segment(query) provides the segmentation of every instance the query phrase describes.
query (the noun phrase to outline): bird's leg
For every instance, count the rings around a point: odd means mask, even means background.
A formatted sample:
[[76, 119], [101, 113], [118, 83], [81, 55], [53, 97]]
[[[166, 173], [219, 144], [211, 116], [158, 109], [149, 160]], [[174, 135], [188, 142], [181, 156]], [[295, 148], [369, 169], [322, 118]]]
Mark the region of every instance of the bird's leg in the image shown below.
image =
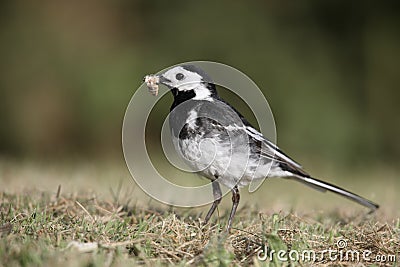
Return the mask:
[[240, 196], [239, 191], [237, 186], [236, 186], [231, 190], [232, 192], [232, 201], [233, 203], [230, 215], [228, 220], [227, 231], [230, 232], [231, 227], [233, 218], [234, 218], [238, 205], [240, 200]]
[[207, 223], [211, 217], [217, 207], [221, 201], [222, 195], [222, 194], [219, 183], [216, 180], [212, 182], [213, 193], [214, 201], [212, 205], [205, 218], [205, 223]]

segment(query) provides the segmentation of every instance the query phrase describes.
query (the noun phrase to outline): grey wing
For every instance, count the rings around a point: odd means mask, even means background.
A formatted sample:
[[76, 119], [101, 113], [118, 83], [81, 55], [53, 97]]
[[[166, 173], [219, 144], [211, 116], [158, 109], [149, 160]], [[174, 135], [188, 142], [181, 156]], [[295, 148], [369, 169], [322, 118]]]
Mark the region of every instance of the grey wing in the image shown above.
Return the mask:
[[[213, 119], [208, 119], [205, 125], [211, 125], [216, 129], [215, 133], [220, 135], [221, 138], [225, 135], [229, 135], [230, 138], [237, 137], [241, 140], [237, 142], [242, 143], [244, 139], [250, 138], [246, 143], [249, 142], [251, 150], [257, 153], [262, 157], [270, 159], [278, 163], [280, 168], [283, 170], [288, 171], [296, 175], [300, 175], [305, 177], [309, 177], [309, 174], [305, 172], [299, 164], [289, 157], [274, 144], [266, 138], [259, 132], [255, 129], [250, 124], [234, 107], [223, 101], [219, 101], [215, 100], [215, 102], [205, 102], [201, 105], [198, 113], [199, 117], [211, 118]], [[207, 133], [213, 130], [205, 128], [203, 132]], [[211, 137], [214, 134], [210, 134]]]

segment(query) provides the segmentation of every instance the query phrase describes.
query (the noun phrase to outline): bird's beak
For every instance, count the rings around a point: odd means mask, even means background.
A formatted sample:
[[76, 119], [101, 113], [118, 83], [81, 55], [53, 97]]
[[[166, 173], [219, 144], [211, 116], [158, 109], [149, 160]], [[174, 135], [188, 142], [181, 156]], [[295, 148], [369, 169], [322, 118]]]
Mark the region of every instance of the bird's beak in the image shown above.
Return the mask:
[[170, 80], [166, 78], [161, 74], [159, 76], [158, 74], [159, 82], [159, 83], [163, 84], [167, 86], [171, 83], [171, 80]]

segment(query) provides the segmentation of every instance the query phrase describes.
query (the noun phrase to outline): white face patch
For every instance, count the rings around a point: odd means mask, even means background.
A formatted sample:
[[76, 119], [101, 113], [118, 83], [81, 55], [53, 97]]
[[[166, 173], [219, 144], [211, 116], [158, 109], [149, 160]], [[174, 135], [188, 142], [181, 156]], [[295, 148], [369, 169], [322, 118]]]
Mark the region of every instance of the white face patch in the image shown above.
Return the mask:
[[172, 87], [176, 88], [181, 91], [183, 91], [192, 90], [200, 85], [202, 81], [202, 76], [197, 73], [189, 71], [180, 66], [178, 66], [169, 70], [162, 75], [163, 76], [171, 82], [169, 82], [165, 83]]
[[176, 88], [180, 91], [187, 91], [194, 90], [196, 96], [192, 99], [197, 100], [204, 100], [210, 97], [211, 93], [209, 89], [203, 84], [203, 79], [201, 75], [195, 72], [190, 71], [180, 66], [177, 66], [165, 72], [162, 76], [171, 82], [163, 82], [171, 87]]

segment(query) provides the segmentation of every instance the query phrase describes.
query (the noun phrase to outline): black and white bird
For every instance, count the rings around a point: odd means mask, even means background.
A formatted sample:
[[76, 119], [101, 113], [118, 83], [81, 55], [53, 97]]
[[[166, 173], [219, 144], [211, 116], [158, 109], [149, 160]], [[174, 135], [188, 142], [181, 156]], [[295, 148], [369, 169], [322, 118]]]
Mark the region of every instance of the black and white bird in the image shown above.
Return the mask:
[[146, 81], [151, 80], [153, 86], [160, 83], [168, 87], [172, 93], [174, 98], [169, 117], [172, 134], [177, 151], [191, 168], [212, 181], [214, 201], [204, 220], [208, 222], [221, 200], [222, 196], [220, 184], [226, 186], [231, 189], [233, 203], [227, 226], [229, 232], [240, 200], [239, 188], [248, 185], [253, 180], [259, 180], [268, 177], [275, 177], [288, 178], [303, 183], [321, 191], [330, 191], [347, 198], [373, 210], [377, 209], [379, 205], [360, 196], [332, 184], [313, 178], [297, 163], [288, 156], [274, 144], [266, 138], [247, 121], [235, 108], [219, 97], [215, 85], [209, 76], [199, 67], [192, 65], [180, 65], [172, 68], [160, 74], [152, 76], [146, 76]]

